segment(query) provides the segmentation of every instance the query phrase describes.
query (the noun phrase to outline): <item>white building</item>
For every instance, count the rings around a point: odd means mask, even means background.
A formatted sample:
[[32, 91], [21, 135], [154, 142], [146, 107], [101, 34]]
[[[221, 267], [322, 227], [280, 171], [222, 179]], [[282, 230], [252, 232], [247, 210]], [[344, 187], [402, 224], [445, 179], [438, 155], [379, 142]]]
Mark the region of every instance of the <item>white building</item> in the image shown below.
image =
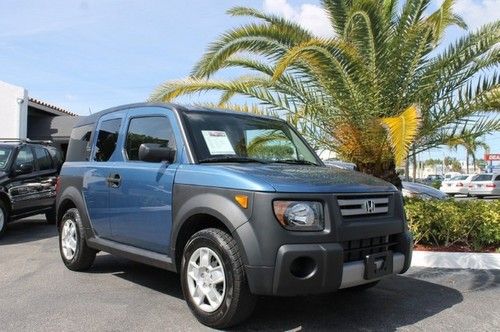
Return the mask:
[[65, 152], [73, 124], [74, 124], [77, 118], [75, 114], [63, 109], [31, 97], [30, 97], [27, 89], [0, 81], [0, 139], [36, 139], [51, 140]]

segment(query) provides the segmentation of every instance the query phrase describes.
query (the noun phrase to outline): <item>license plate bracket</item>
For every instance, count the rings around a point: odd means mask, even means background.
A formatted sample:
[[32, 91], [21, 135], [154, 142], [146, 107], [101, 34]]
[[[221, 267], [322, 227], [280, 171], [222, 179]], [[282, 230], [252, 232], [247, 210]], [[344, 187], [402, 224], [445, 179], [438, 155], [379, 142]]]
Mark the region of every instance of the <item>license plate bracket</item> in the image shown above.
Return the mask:
[[364, 273], [364, 279], [368, 280], [381, 277], [385, 275], [392, 274], [393, 270], [393, 251], [386, 251], [384, 252], [378, 253], [365, 256], [364, 262], [365, 266]]

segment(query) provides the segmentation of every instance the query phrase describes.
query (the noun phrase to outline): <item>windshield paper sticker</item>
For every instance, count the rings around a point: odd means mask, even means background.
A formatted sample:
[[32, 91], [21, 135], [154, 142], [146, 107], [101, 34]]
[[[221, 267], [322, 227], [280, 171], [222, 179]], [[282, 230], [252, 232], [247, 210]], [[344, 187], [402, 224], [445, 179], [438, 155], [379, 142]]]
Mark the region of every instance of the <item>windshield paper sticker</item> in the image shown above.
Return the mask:
[[236, 154], [229, 140], [225, 131], [214, 131], [202, 130], [202, 134], [207, 145], [207, 147], [211, 155], [234, 155]]

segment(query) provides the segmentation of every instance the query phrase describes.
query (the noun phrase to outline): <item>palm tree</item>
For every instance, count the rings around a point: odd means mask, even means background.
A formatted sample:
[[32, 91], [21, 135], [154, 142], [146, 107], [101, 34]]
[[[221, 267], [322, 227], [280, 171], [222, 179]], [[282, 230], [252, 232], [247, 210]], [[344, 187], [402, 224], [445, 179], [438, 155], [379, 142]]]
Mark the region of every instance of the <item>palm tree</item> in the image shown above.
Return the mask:
[[[397, 185], [401, 184], [394, 168], [403, 162], [410, 148], [413, 154], [442, 144], [462, 128], [466, 120], [470, 120], [480, 112], [498, 111], [500, 103], [500, 78], [493, 72], [499, 63], [500, 55], [495, 46], [500, 40], [500, 21], [489, 24], [457, 41], [444, 52], [435, 52], [447, 27], [455, 25], [465, 29], [466, 25], [452, 10], [454, 0], [445, 0], [439, 9], [427, 16], [425, 11], [431, 0], [407, 0], [400, 6], [398, 0], [323, 0], [322, 4], [336, 34], [329, 38], [319, 38], [294, 22], [250, 8], [238, 7], [228, 10], [230, 15], [252, 17], [255, 21], [226, 32], [210, 46], [199, 62], [195, 65], [189, 78], [164, 83], [153, 92], [150, 99], [154, 101], [171, 101], [180, 96], [209, 91], [220, 91], [219, 107], [231, 107], [231, 99], [237, 95], [247, 96], [254, 102], [249, 105], [237, 105], [238, 109], [251, 111], [260, 106], [260, 111], [285, 117], [300, 129], [314, 146], [336, 151], [343, 159], [356, 163], [360, 170], [391, 181]], [[478, 119], [472, 128], [477, 134], [500, 129], [500, 119]], [[230, 80], [213, 79], [213, 75], [227, 68], [242, 68], [246, 74]], [[488, 72], [480, 73], [485, 69], [493, 69]]]
[[479, 148], [483, 148], [485, 150], [489, 150], [489, 146], [483, 141], [479, 139], [478, 135], [468, 132], [470, 131], [465, 131], [461, 136], [452, 138], [446, 144], [451, 148], [456, 150], [461, 145], [466, 151], [466, 170], [469, 174], [469, 158], [472, 157], [473, 172], [476, 170], [476, 153]]

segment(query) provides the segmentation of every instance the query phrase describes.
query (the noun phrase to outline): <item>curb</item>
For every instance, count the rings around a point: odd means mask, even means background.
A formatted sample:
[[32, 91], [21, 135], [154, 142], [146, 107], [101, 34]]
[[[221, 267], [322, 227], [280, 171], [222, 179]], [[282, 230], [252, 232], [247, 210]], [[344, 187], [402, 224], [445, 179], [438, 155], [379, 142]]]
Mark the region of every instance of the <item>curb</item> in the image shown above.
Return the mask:
[[463, 253], [441, 252], [413, 251], [412, 261], [411, 266], [422, 267], [444, 268], [457, 269], [500, 269], [500, 253]]

